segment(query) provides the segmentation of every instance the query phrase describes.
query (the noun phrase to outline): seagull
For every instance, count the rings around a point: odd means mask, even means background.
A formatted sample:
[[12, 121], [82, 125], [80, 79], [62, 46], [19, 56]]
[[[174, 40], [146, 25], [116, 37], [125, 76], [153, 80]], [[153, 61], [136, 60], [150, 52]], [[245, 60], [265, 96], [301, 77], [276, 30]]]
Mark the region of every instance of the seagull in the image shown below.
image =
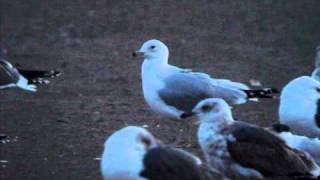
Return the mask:
[[309, 76], [301, 76], [289, 82], [283, 89], [280, 98], [279, 117], [280, 123], [289, 126], [291, 131], [296, 134], [301, 135], [307, 136], [312, 138], [316, 137], [320, 138], [320, 83], [316, 80]]
[[3, 59], [0, 59], [0, 89], [16, 87], [20, 88], [27, 91], [36, 92], [37, 90], [37, 84], [48, 84], [49, 80], [46, 79], [56, 77], [61, 75], [61, 73], [57, 71], [53, 70], [49, 71], [29, 70], [27, 70], [16, 68], [9, 62]]
[[268, 88], [256, 90], [249, 89], [247, 85], [240, 83], [224, 79], [216, 79], [211, 77], [207, 74], [200, 72], [194, 72], [189, 69], [184, 69], [168, 64], [169, 52], [168, 48], [165, 44], [158, 40], [153, 39], [145, 42], [140, 49], [132, 54], [135, 56], [142, 55], [144, 59], [141, 72], [144, 98], [153, 111], [165, 117], [172, 119], [183, 119], [192, 116], [192, 108], [200, 101], [207, 98], [222, 98], [231, 104], [241, 104], [247, 102], [248, 99], [265, 98], [272, 98], [276, 90], [271, 88]]
[[153, 135], [144, 128], [133, 126], [128, 126], [117, 131], [110, 136], [106, 141], [104, 145], [104, 150], [101, 162], [101, 171], [104, 179], [140, 179], [161, 180], [165, 179], [176, 180], [206, 180], [223, 179], [221, 175], [213, 169], [205, 168], [199, 158], [188, 152], [183, 150], [162, 145], [159, 142]]
[[266, 130], [257, 126], [240, 121], [235, 121], [232, 116], [232, 113], [228, 104], [223, 99], [212, 98], [200, 101], [192, 111], [197, 115], [200, 122], [200, 126], [198, 132], [198, 140], [202, 150], [209, 165], [222, 172], [227, 176], [238, 179], [287, 177], [293, 178], [310, 177], [310, 178], [320, 176], [320, 169], [313, 160], [306, 154], [301, 151], [291, 148], [280, 138]]
[[314, 159], [316, 163], [320, 165], [320, 139], [318, 138], [311, 138], [304, 136], [297, 135], [290, 132], [290, 128], [288, 126], [280, 124], [276, 124], [272, 126], [271, 132], [273, 132], [279, 137], [285, 141], [291, 148], [297, 149], [301, 151], [303, 151], [307, 153]]

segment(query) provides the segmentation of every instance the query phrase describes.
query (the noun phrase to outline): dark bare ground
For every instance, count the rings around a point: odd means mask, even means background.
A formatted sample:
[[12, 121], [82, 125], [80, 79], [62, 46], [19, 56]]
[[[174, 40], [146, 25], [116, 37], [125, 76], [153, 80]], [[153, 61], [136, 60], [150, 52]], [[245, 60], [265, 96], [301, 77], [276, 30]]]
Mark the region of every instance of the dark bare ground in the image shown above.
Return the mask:
[[[183, 123], [175, 122], [159, 117], [151, 112], [143, 99], [140, 80], [140, 61], [130, 57], [132, 51], [138, 49], [145, 40], [156, 38], [165, 42], [171, 50], [171, 63], [196, 70], [205, 71], [217, 77], [229, 78], [236, 81], [247, 82], [251, 79], [258, 79], [266, 86], [272, 86], [280, 88], [291, 79], [297, 76], [311, 73], [313, 66], [314, 47], [320, 42], [320, 1], [315, 0], [303, 1], [298, 0], [286, 1], [282, 0], [242, 1], [223, 0], [215, 1], [206, 0], [173, 2], [165, 1], [144, 1], [136, 2], [117, 0], [104, 1], [100, 0], [93, 1], [81, 0], [70, 1], [52, 0], [2, 0], [0, 29], [1, 47], [8, 50], [7, 59], [29, 69], [33, 67], [42, 69], [55, 68], [64, 72], [63, 76], [55, 80], [47, 87], [40, 87], [38, 92], [34, 94], [13, 89], [1, 91], [0, 106], [0, 133], [5, 133], [11, 141], [5, 144], [0, 144], [0, 159], [9, 161], [0, 165], [0, 179], [10, 180], [31, 179], [100, 179], [99, 161], [93, 160], [101, 155], [103, 143], [107, 136], [119, 128], [129, 125], [150, 125], [150, 131], [165, 142], [169, 143], [174, 141], [180, 132], [183, 137], [190, 136], [184, 133], [187, 126]], [[235, 108], [235, 116], [240, 119], [266, 126], [277, 120], [278, 99], [259, 103], [250, 103]], [[194, 133], [192, 145], [188, 150], [200, 154]]]

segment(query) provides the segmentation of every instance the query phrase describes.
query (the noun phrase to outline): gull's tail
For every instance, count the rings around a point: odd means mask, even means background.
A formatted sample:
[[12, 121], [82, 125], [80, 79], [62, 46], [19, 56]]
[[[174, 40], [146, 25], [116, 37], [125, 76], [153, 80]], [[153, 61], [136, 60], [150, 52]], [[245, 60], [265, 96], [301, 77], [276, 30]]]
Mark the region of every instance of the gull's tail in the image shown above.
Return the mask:
[[280, 92], [276, 89], [274, 88], [265, 88], [263, 89], [257, 89], [243, 90], [246, 94], [247, 95], [247, 99], [268, 98], [274, 98], [277, 96], [274, 96]]
[[27, 79], [28, 79], [29, 83], [34, 84], [48, 84], [49, 82], [50, 81], [46, 79], [48, 78], [52, 78], [60, 76], [62, 73], [58, 71], [54, 70], [47, 71], [33, 70], [26, 70], [18, 69], [19, 73]]

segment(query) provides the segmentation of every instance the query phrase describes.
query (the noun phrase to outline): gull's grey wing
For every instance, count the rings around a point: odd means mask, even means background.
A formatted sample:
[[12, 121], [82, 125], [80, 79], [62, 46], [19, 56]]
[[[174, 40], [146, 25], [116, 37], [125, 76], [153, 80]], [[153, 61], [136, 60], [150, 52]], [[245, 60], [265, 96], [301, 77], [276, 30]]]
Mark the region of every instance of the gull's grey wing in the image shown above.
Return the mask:
[[4, 60], [0, 60], [0, 86], [8, 85], [9, 84], [13, 83], [17, 83], [19, 79], [20, 74], [19, 73], [16, 68], [15, 68], [8, 62]]
[[164, 79], [165, 87], [158, 92], [160, 97], [166, 104], [174, 107], [187, 113], [191, 113], [192, 110], [197, 103], [202, 100], [208, 98], [221, 98], [225, 100], [230, 104], [234, 104], [241, 100], [245, 101], [246, 97], [246, 94], [240, 90], [236, 89], [229, 89], [231, 88], [221, 86], [215, 83], [213, 79], [208, 76], [202, 75], [202, 73], [185, 72], [181, 72], [172, 75]]
[[255, 169], [262, 173], [265, 177], [282, 176], [290, 176], [309, 175], [310, 168], [305, 160], [302, 153], [287, 146], [281, 139], [267, 131], [261, 128], [241, 122], [238, 122], [231, 126], [229, 130], [234, 138], [233, 140], [228, 140], [227, 144], [228, 146], [228, 150], [232, 158], [239, 164], [245, 167]]
[[244, 90], [248, 90], [249, 88], [248, 86], [242, 83], [236, 82], [231, 81], [226, 79], [214, 79], [212, 80], [216, 81], [216, 83], [222, 86], [232, 88]]

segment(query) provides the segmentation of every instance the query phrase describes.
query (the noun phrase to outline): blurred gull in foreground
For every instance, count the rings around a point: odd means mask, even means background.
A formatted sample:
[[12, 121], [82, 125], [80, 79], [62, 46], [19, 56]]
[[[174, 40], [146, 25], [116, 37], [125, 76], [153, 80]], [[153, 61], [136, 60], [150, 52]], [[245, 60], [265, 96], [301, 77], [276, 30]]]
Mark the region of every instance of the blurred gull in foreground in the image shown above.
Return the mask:
[[7, 61], [3, 59], [0, 59], [0, 89], [16, 87], [20, 88], [24, 90], [35, 92], [37, 87], [36, 84], [46, 84], [50, 82], [45, 78], [50, 78], [58, 76], [62, 73], [59, 72], [54, 70], [49, 71], [29, 70], [18, 69], [14, 67], [13, 66], [12, 64]]
[[281, 139], [268, 131], [251, 124], [239, 121], [234, 121], [232, 115], [229, 105], [224, 100], [212, 98], [204, 100], [197, 104], [193, 111], [196, 113], [201, 123], [198, 132], [198, 140], [207, 161], [212, 167], [217, 169], [233, 179], [264, 178], [289, 177], [292, 178], [315, 178], [320, 175], [320, 168], [308, 154], [291, 148]]
[[200, 159], [193, 155], [183, 150], [160, 145], [158, 140], [149, 132], [143, 128], [132, 126], [128, 126], [113, 133], [106, 141], [104, 145], [104, 150], [101, 162], [101, 171], [104, 178], [109, 180], [132, 179], [139, 179], [162, 180], [166, 179], [175, 180], [209, 180], [222, 179], [221, 175], [215, 171], [204, 167]]
[[310, 137], [316, 137], [320, 138], [320, 83], [314, 79], [308, 76], [303, 76], [295, 79], [289, 82], [283, 89], [281, 94], [280, 99], [279, 115], [280, 123], [288, 125], [293, 133]]
[[272, 94], [276, 91], [273, 89], [268, 88], [257, 90], [250, 90], [247, 85], [244, 84], [223, 79], [215, 79], [204, 73], [198, 72], [193, 72], [189, 69], [184, 69], [168, 64], [169, 50], [165, 44], [158, 40], [149, 40], [144, 43], [140, 49], [134, 55], [140, 54], [144, 57], [144, 61], [142, 65], [142, 73], [141, 71], [144, 97], [146, 101], [153, 110], [161, 115], [174, 119], [182, 119], [192, 115], [192, 108], [201, 100], [214, 97], [218, 98], [222, 98], [231, 104], [240, 104], [245, 103], [248, 99], [263, 98], [273, 98]]

